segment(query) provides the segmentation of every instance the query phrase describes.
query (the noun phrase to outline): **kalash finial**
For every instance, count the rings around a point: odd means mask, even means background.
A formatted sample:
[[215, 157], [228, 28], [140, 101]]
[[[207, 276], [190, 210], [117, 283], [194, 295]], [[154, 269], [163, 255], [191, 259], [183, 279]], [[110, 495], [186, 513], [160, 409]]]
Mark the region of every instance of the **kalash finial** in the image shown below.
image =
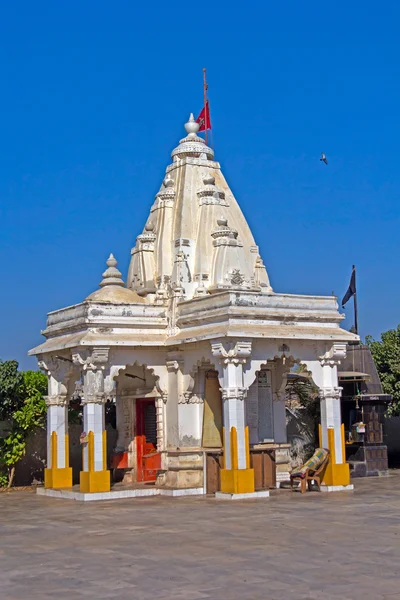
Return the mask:
[[106, 270], [102, 275], [103, 279], [99, 285], [101, 287], [108, 286], [106, 285], [111, 285], [124, 286], [124, 283], [122, 279], [122, 275], [120, 271], [116, 268], [117, 262], [112, 252], [106, 262], [108, 268]]
[[188, 135], [188, 137], [196, 137], [197, 132], [199, 131], [200, 125], [195, 121], [193, 113], [191, 113], [189, 119], [189, 120], [184, 126], [186, 131]]

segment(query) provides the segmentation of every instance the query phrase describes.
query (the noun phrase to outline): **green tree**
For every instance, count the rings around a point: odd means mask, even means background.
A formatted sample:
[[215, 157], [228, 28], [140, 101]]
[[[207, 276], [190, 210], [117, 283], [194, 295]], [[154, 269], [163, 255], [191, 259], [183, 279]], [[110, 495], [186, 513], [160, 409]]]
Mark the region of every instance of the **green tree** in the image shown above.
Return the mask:
[[4, 362], [0, 360], [0, 421], [5, 421], [11, 419], [14, 411], [21, 407], [24, 401], [24, 378], [22, 372], [18, 371], [18, 362], [14, 360], [4, 361]]
[[392, 402], [387, 411], [389, 416], [395, 416], [400, 415], [400, 324], [395, 328], [381, 334], [381, 341], [376, 341], [370, 336], [366, 336], [366, 342], [370, 348], [382, 385], [384, 393], [391, 394], [393, 398]]
[[[9, 430], [4, 438], [0, 438], [0, 466], [4, 470], [0, 477], [0, 484], [11, 486], [14, 479], [16, 463], [25, 455], [27, 438], [30, 432], [37, 427], [44, 427], [46, 408], [44, 396], [47, 390], [47, 377], [40, 372], [27, 371], [18, 373], [18, 394], [9, 395], [9, 402], [7, 406], [7, 414], [9, 418]], [[4, 390], [13, 389], [12, 384], [16, 377], [15, 370], [10, 368], [9, 372], [12, 379], [11, 383], [5, 379]], [[13, 397], [15, 401], [14, 406], [10, 403]]]

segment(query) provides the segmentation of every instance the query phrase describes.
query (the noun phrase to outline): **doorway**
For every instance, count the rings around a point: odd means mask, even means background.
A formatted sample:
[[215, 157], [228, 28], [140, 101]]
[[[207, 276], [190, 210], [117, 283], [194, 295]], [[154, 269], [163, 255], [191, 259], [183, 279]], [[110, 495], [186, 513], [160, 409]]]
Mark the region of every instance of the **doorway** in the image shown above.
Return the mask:
[[136, 399], [136, 442], [137, 464], [137, 482], [149, 482], [156, 481], [157, 472], [161, 467], [161, 455], [157, 451], [157, 428], [155, 399]]

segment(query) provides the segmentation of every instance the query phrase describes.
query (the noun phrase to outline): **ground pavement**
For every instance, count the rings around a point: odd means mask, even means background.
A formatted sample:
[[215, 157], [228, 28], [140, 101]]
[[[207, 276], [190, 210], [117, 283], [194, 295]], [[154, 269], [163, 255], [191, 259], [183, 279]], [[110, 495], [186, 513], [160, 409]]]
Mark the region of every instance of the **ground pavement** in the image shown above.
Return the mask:
[[212, 498], [178, 498], [160, 497], [84, 503], [36, 496], [29, 492], [0, 493], [0, 596], [2, 600], [50, 599], [177, 600], [400, 600], [400, 472], [392, 472], [389, 478], [356, 480], [356, 491], [329, 494], [276, 492], [269, 499], [246, 501], [218, 501]]

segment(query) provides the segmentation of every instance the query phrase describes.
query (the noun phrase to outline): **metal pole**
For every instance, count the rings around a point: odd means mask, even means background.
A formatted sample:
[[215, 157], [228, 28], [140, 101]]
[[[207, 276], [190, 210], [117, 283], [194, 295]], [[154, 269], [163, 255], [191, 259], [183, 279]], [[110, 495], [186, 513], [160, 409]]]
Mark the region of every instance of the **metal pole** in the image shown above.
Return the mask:
[[206, 68], [203, 68], [203, 82], [204, 102], [204, 106], [205, 126], [205, 141], [208, 146], [208, 132], [207, 125], [208, 121], [207, 114], [208, 110], [207, 101], [207, 91], [208, 87], [206, 79]]
[[[355, 292], [353, 297], [354, 299], [354, 319], [355, 323], [354, 324], [355, 328], [355, 332], [358, 336], [358, 317], [357, 298], [357, 291], [356, 291]], [[356, 283], [356, 269], [354, 265], [353, 266], [354, 274], [354, 278], [355, 290], [356, 290], [357, 290]]]

